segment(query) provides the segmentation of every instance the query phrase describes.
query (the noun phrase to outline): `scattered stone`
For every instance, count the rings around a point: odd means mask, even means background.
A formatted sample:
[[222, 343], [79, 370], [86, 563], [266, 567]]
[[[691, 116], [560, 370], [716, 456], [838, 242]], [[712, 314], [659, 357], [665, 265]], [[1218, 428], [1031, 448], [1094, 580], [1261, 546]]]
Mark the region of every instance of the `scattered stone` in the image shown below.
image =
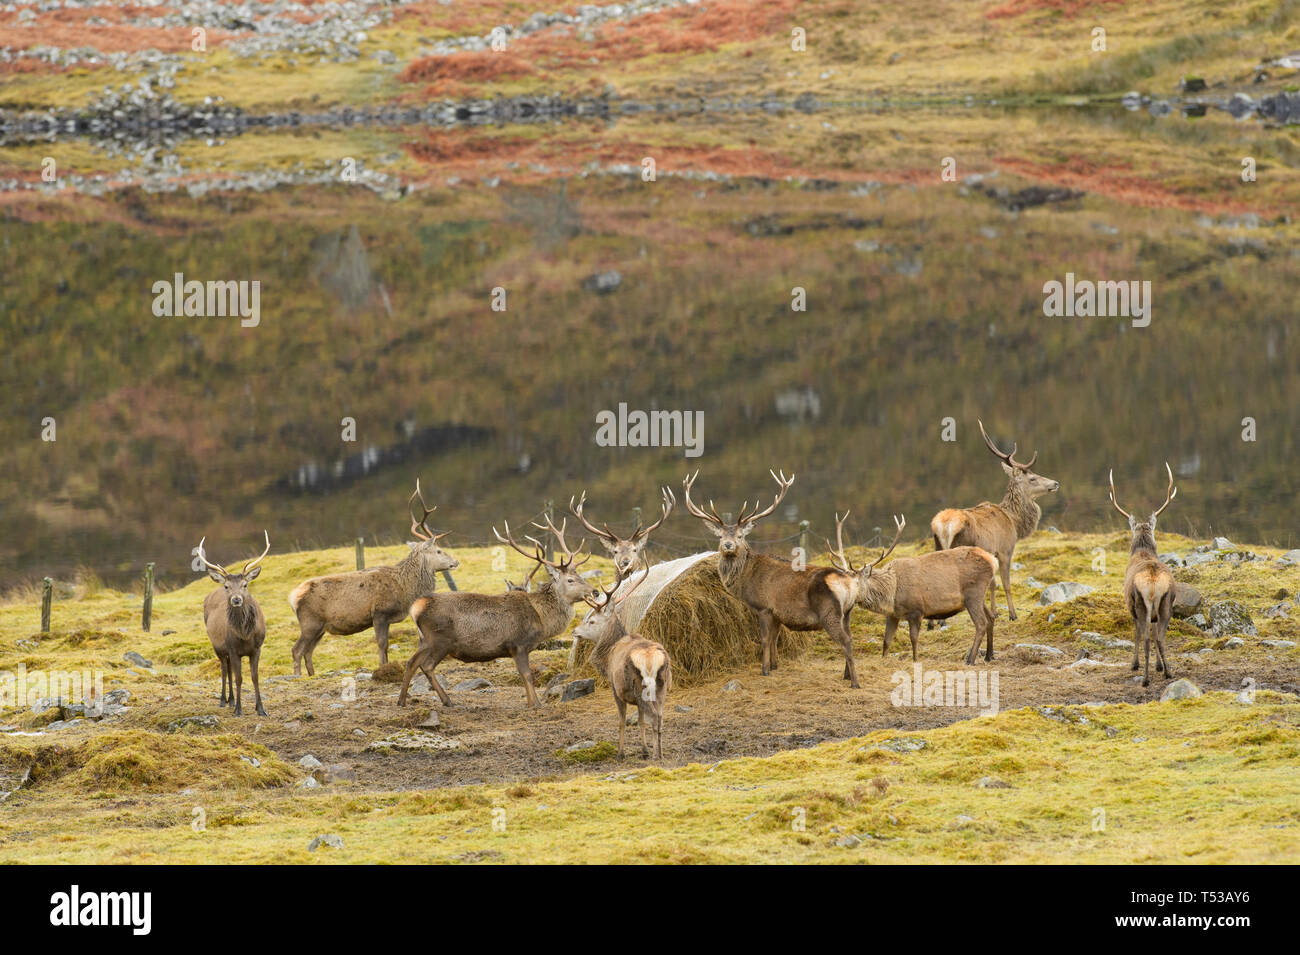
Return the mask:
[[1209, 622], [1203, 613], [1196, 613], [1187, 618], [1188, 623], [1202, 630], [1206, 630], [1209, 626]]
[[839, 837], [833, 841], [833, 846], [841, 848], [854, 848], [862, 845], [862, 840], [856, 835], [848, 834]]
[[694, 709], [690, 705], [678, 704], [674, 706], [674, 711], [678, 713], [687, 713], [692, 711]]
[[726, 752], [728, 745], [725, 739], [717, 738], [710, 740], [695, 742], [692, 747], [695, 751], [705, 755], [721, 755]]
[[355, 769], [348, 764], [336, 763], [325, 767], [316, 774], [318, 779], [324, 783], [355, 782], [357, 777]]
[[298, 784], [300, 788], [311, 789], [320, 788], [320, 782], [313, 776], [308, 776]]
[[573, 753], [594, 748], [598, 744], [593, 740], [585, 739], [564, 747], [565, 753]]
[[1032, 662], [1045, 663], [1062, 661], [1065, 657], [1064, 652], [1057, 648], [1045, 644], [1014, 644], [1014, 649], [1021, 658]]
[[124, 655], [124, 660], [129, 663], [147, 669], [151, 669], [153, 665], [152, 661], [145, 658], [135, 651], [127, 651]]
[[1278, 558], [1278, 562], [1288, 565], [1300, 564], [1300, 549], [1292, 549]]
[[1245, 644], [1244, 638], [1234, 636], [1234, 637], [1229, 638], [1223, 643], [1222, 648], [1230, 650], [1242, 648]]
[[1198, 76], [1184, 76], [1181, 80], [1179, 86], [1180, 90], [1185, 93], [1193, 93], [1205, 91], [1207, 87], [1206, 81], [1202, 78]]
[[323, 845], [335, 849], [342, 849], [344, 846], [343, 840], [339, 835], [331, 833], [332, 834], [319, 835], [313, 838], [308, 845], [308, 851], [313, 852]]
[[584, 281], [584, 289], [602, 294], [609, 294], [613, 292], [621, 285], [622, 279], [621, 273], [616, 270], [610, 270], [589, 275]]
[[553, 696], [558, 696], [560, 702], [567, 702], [595, 692], [595, 681], [592, 677], [583, 679], [575, 680], [554, 688], [551, 692]]
[[1199, 609], [1202, 603], [1202, 596], [1199, 590], [1190, 584], [1176, 580], [1174, 587], [1174, 598], [1172, 608], [1173, 617], [1184, 618], [1189, 617]]
[[351, 734], [357, 737], [363, 738], [367, 735], [364, 729], [358, 728], [354, 728]]
[[310, 754], [306, 754], [298, 761], [298, 765], [304, 769], [313, 770], [319, 768], [323, 765], [317, 758]]
[[437, 734], [427, 732], [406, 730], [397, 732], [369, 744], [366, 749], [373, 752], [410, 751], [426, 750], [431, 751], [442, 751], [462, 749], [464, 745], [458, 740]]
[[724, 692], [734, 692], [743, 689], [743, 685], [737, 680], [733, 679], [724, 684], [720, 691]]
[[209, 715], [195, 715], [182, 717], [172, 721], [166, 727], [166, 732], [174, 732], [186, 726], [195, 726], [203, 728], [216, 728], [218, 725], [218, 720], [215, 716]]
[[1249, 636], [1257, 636], [1258, 632], [1248, 612], [1239, 602], [1230, 600], [1216, 603], [1207, 608], [1211, 634], [1218, 636], [1233, 634], [1243, 634]]
[[1182, 678], [1174, 681], [1167, 686], [1161, 696], [1161, 702], [1199, 697], [1203, 695], [1199, 687], [1186, 678]]
[[1094, 588], [1088, 585], [1068, 581], [1054, 584], [1044, 588], [1039, 597], [1039, 605], [1046, 605], [1068, 601], [1080, 596], [1093, 592]]
[[1134, 645], [1133, 641], [1124, 639], [1107, 637], [1097, 632], [1076, 630], [1075, 635], [1080, 642], [1085, 642], [1100, 646], [1107, 649], [1133, 649]]
[[1236, 546], [1227, 537], [1214, 537], [1211, 544], [1212, 549], [1219, 551], [1237, 551]]
[[1266, 618], [1288, 618], [1287, 602], [1283, 601], [1269, 607], [1263, 611], [1262, 616]]
[[898, 753], [911, 753], [916, 752], [927, 747], [927, 741], [918, 737], [895, 737], [870, 747], [863, 747], [862, 750], [877, 749], [883, 749]]
[[1268, 639], [1261, 641], [1261, 646], [1277, 649], [1291, 649], [1297, 646], [1297, 641], [1281, 639]]
[[241, 755], [241, 760], [249, 764], [254, 768], [260, 768], [261, 764], [260, 760], [255, 757], [245, 755]]
[[1184, 567], [1186, 563], [1182, 556], [1174, 552], [1170, 552], [1158, 555], [1159, 560], [1171, 567]]
[[1007, 789], [1012, 788], [1010, 784], [1002, 780], [992, 777], [987, 776], [979, 779], [976, 784], [977, 787], [983, 789]]
[[[440, 727], [440, 716], [437, 710], [431, 709], [425, 717], [417, 726], [421, 728], [432, 729], [436, 729]], [[364, 731], [353, 731], [359, 732], [364, 736]]]
[[489, 689], [493, 686], [488, 680], [481, 678], [476, 678], [463, 681], [454, 687], [454, 692], [465, 692]]

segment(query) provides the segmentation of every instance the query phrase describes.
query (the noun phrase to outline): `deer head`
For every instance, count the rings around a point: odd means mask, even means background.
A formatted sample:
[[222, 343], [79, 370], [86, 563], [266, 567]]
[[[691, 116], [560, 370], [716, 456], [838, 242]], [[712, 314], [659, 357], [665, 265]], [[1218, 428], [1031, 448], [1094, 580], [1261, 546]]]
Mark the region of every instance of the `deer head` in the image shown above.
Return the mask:
[[649, 563], [643, 559], [641, 574], [622, 592], [615, 596], [624, 580], [628, 579], [628, 575], [618, 575], [613, 586], [607, 590], [600, 587], [584, 598], [590, 608], [579, 624], [573, 631], [574, 639], [583, 639], [598, 643], [608, 638], [615, 629], [617, 620], [616, 610], [648, 577]]
[[533, 545], [534, 551], [526, 550], [514, 540], [507, 522], [503, 522], [505, 529], [504, 536], [493, 527], [493, 533], [499, 541], [546, 568], [553, 591], [562, 599], [571, 604], [597, 593], [576, 569], [589, 559], [589, 554], [578, 560], [586, 540], [581, 541], [576, 550], [570, 550], [565, 540], [566, 519], [557, 529], [548, 515], [543, 525], [534, 522], [533, 526], [551, 532], [561, 552], [561, 558], [557, 561], [548, 560], [545, 556], [545, 548], [534, 536], [526, 536], [525, 540]]
[[748, 500], [743, 504], [735, 523], [727, 523], [717, 512], [710, 499], [707, 512], [695, 505], [689, 495], [699, 471], [684, 480], [685, 506], [690, 513], [703, 521], [709, 529], [719, 537], [719, 553], [723, 555], [733, 555], [749, 547], [746, 538], [757, 522], [774, 512], [785, 496], [793, 482], [794, 476], [786, 478], [783, 473], [769, 472], [778, 484], [779, 490], [772, 504], [761, 511], [757, 510], [757, 502], [753, 511], [749, 510]]
[[648, 527], [643, 527], [639, 520], [636, 528], [628, 539], [621, 538], [610, 530], [607, 523], [599, 528], [590, 523], [583, 514], [585, 502], [585, 489], [576, 503], [571, 496], [570, 510], [590, 533], [594, 534], [612, 557], [617, 575], [624, 576], [638, 563], [642, 556], [650, 534], [666, 520], [675, 505], [675, 498], [671, 490], [665, 486], [661, 490], [663, 500], [661, 518]]
[[1038, 456], [1037, 451], [1026, 464], [1018, 462], [1013, 458], [1019, 445], [1014, 443], [1010, 453], [1003, 453], [990, 439], [981, 421], [978, 423], [985, 443], [991, 452], [1001, 460], [1002, 467], [1012, 485], [1026, 497], [1032, 500], [1046, 493], [1057, 491], [1060, 486], [1059, 481], [1042, 476], [1031, 470]]
[[[412, 519], [411, 532], [418, 539], [408, 542], [412, 556], [417, 556], [427, 573], [459, 568], [459, 561], [440, 547], [439, 540], [451, 532], [434, 534], [427, 525], [427, 519], [436, 509], [436, 505], [432, 508], [428, 507], [422, 495], [419, 479], [417, 478], [415, 490], [408, 500], [408, 507]], [[416, 518], [413, 505], [417, 498], [423, 511], [422, 517]]]
[[229, 608], [236, 610], [241, 609], [252, 599], [247, 587], [260, 573], [260, 563], [269, 552], [269, 533], [264, 530], [266, 548], [260, 556], [245, 563], [239, 573], [229, 573], [221, 567], [208, 561], [204, 551], [205, 535], [198, 547], [197, 556], [205, 567], [211, 579], [223, 587]]
[[1160, 507], [1150, 514], [1146, 521], [1138, 521], [1134, 515], [1120, 507], [1117, 502], [1113, 482], [1113, 468], [1109, 475], [1109, 498], [1115, 509], [1127, 518], [1132, 536], [1132, 546], [1134, 550], [1143, 547], [1155, 551], [1154, 532], [1158, 515], [1172, 502], [1177, 492], [1170, 466], [1166, 463], [1166, 469], [1168, 476], [1168, 487], [1165, 501]]

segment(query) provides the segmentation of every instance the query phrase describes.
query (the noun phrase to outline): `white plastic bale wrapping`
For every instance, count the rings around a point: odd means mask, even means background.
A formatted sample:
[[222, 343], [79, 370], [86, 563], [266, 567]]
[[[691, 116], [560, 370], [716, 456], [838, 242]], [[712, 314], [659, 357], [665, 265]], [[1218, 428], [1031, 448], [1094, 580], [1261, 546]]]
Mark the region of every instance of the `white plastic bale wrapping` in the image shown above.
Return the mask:
[[639, 585], [629, 597], [617, 606], [616, 612], [624, 627], [630, 632], [636, 632], [638, 626], [659, 593], [676, 578], [700, 561], [714, 555], [715, 551], [706, 551], [651, 566], [648, 571], [638, 571], [622, 583], [615, 595], [616, 601], [619, 594], [629, 589], [648, 573], [649, 578]]

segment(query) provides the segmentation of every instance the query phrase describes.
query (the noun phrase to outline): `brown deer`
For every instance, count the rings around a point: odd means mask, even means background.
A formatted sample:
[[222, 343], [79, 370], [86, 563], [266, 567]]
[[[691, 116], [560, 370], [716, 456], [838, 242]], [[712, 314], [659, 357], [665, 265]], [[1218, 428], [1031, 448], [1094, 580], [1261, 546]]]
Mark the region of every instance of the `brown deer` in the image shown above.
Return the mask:
[[648, 527], [643, 527], [639, 520], [632, 534], [625, 540], [611, 531], [607, 523], [600, 529], [587, 520], [583, 513], [586, 491], [582, 493], [576, 504], [571, 496], [570, 510], [591, 534], [596, 536], [612, 557], [617, 577], [628, 575], [641, 559], [650, 534], [663, 524], [670, 514], [676, 502], [671, 489], [665, 486], [661, 490], [663, 500], [661, 518]]
[[837, 569], [821, 567], [796, 570], [784, 560], [753, 552], [746, 538], [757, 522], [777, 509], [795, 478], [769, 471], [780, 487], [772, 505], [761, 511], [749, 511], [747, 500], [733, 524], [718, 515], [711, 500], [708, 513], [693, 503], [689, 494], [699, 471], [684, 480], [685, 506], [690, 513], [704, 522], [719, 538], [718, 574], [725, 590], [758, 613], [762, 654], [761, 672], [764, 676], [777, 667], [773, 645], [778, 623], [796, 631], [823, 630], [841, 646], [846, 660], [844, 674], [854, 689], [859, 687], [853, 658], [848, 619], [856, 599], [857, 577]]
[[441, 548], [438, 541], [449, 532], [434, 535], [426, 521], [436, 508], [429, 508], [425, 502], [417, 479], [415, 490], [408, 502], [408, 509], [418, 497], [424, 513], [418, 520], [411, 509], [411, 532], [418, 539], [409, 543], [410, 553], [395, 565], [316, 577], [299, 584], [288, 597], [300, 625], [300, 637], [293, 646], [294, 674], [299, 675], [304, 662], [309, 676], [314, 674], [312, 659], [314, 650], [325, 634], [352, 635], [373, 627], [381, 665], [386, 663], [390, 626], [404, 617], [415, 598], [435, 590], [437, 572], [458, 568], [460, 562]]
[[508, 578], [504, 580], [508, 592], [530, 592], [532, 588], [532, 580], [537, 571], [541, 568], [542, 564], [535, 564], [533, 568], [525, 578], [523, 584], [517, 584]]
[[266, 622], [259, 604], [247, 587], [261, 572], [260, 564], [269, 552], [269, 533], [264, 531], [267, 546], [260, 556], [245, 563], [239, 573], [229, 573], [219, 566], [208, 562], [204, 552], [205, 536], [199, 543], [197, 556], [206, 568], [210, 578], [222, 586], [209, 594], [204, 602], [204, 621], [214, 651], [222, 667], [221, 707], [233, 702], [235, 716], [242, 716], [242, 658], [248, 657], [250, 673], [255, 693], [255, 711], [257, 715], [266, 716], [261, 697], [258, 673], [260, 654], [266, 635]]
[[[1000, 459], [1009, 482], [1000, 505], [985, 501], [971, 508], [942, 510], [930, 521], [936, 551], [964, 545], [978, 547], [996, 556], [999, 562], [1010, 620], [1017, 619], [1010, 587], [1010, 575], [1012, 559], [1017, 542], [1033, 533], [1041, 517], [1041, 509], [1035, 498], [1060, 489], [1059, 481], [1039, 475], [1031, 470], [1038, 456], [1037, 451], [1028, 462], [1022, 464], [1014, 459], [1018, 445], [1013, 443], [1012, 451], [1005, 454], [991, 441], [980, 420], [980, 430], [988, 449]], [[990, 609], [996, 598], [996, 582], [989, 592]]]
[[409, 684], [418, 666], [425, 674], [445, 707], [453, 704], [432, 671], [446, 655], [463, 662], [480, 662], [507, 657], [513, 658], [524, 686], [529, 707], [540, 706], [529, 665], [529, 654], [538, 644], [561, 633], [573, 618], [573, 604], [596, 592], [576, 569], [587, 559], [577, 560], [585, 540], [572, 552], [564, 540], [565, 522], [557, 529], [548, 516], [545, 526], [553, 535], [564, 557], [557, 561], [546, 560], [544, 546], [532, 536], [526, 538], [536, 549], [531, 554], [514, 541], [507, 522], [504, 537], [493, 527], [495, 537], [546, 568], [550, 579], [534, 592], [514, 591], [493, 595], [464, 592], [449, 592], [420, 597], [410, 605], [410, 614], [420, 633], [420, 645], [407, 663], [397, 705], [405, 705]]
[[1117, 504], [1114, 488], [1112, 468], [1109, 478], [1109, 499], [1117, 511], [1127, 518], [1132, 535], [1129, 561], [1124, 580], [1125, 602], [1135, 624], [1134, 656], [1130, 670], [1139, 670], [1139, 649], [1145, 646], [1145, 673], [1142, 686], [1150, 686], [1150, 654], [1153, 623], [1158, 656], [1157, 671], [1162, 671], [1167, 679], [1172, 678], [1165, 651], [1165, 640], [1174, 599], [1175, 583], [1170, 569], [1158, 558], [1154, 536], [1157, 517], [1173, 500], [1177, 491], [1171, 469], [1166, 461], [1169, 482], [1165, 502], [1144, 521], [1140, 521]]
[[666, 649], [660, 644], [628, 631], [617, 615], [617, 607], [648, 577], [648, 563], [643, 560], [643, 572], [615, 598], [615, 593], [625, 578], [620, 576], [609, 591], [601, 590], [602, 598], [584, 597], [591, 608], [573, 632], [574, 640], [588, 640], [594, 644], [590, 659], [595, 668], [604, 675], [611, 687], [618, 711], [619, 727], [618, 756], [623, 757], [627, 706], [633, 703], [637, 708], [643, 751], [650, 753], [645, 733], [648, 725], [654, 737], [654, 758], [662, 759], [662, 714], [667, 694], [671, 688], [671, 665]]
[[920, 620], [946, 619], [966, 608], [975, 627], [975, 639], [966, 657], [967, 665], [973, 665], [982, 636], [986, 641], [985, 660], [993, 660], [993, 623], [996, 614], [985, 609], [984, 602], [998, 566], [998, 558], [979, 547], [963, 546], [896, 559], [880, 570], [875, 570], [895, 548], [906, 524], [904, 518], [895, 517], [896, 533], [891, 543], [873, 563], [856, 568], [845, 555], [842, 534], [847, 512], [842, 519], [836, 514], [838, 546], [832, 551], [834, 564], [841, 572], [856, 577], [856, 605], [886, 617], [881, 656], [887, 655], [900, 620], [908, 621], [913, 661], [917, 660]]

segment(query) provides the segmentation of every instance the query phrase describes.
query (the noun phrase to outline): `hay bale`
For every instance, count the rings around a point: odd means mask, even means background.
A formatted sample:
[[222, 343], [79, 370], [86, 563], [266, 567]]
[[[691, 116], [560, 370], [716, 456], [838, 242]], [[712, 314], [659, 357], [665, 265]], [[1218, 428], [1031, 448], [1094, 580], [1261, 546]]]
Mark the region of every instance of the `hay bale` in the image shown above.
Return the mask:
[[[717, 571], [718, 554], [712, 553], [680, 559], [681, 571], [663, 583], [646, 607], [628, 606], [622, 616], [625, 627], [665, 646], [672, 662], [674, 685], [694, 685], [761, 661], [757, 614], [724, 590]], [[813, 633], [792, 631], [780, 626], [776, 644], [777, 660], [793, 659], [803, 654], [812, 645]], [[653, 592], [662, 564], [651, 568], [651, 579], [629, 598], [628, 605], [636, 604], [645, 589]], [[585, 667], [591, 644], [583, 641], [581, 655]]]

